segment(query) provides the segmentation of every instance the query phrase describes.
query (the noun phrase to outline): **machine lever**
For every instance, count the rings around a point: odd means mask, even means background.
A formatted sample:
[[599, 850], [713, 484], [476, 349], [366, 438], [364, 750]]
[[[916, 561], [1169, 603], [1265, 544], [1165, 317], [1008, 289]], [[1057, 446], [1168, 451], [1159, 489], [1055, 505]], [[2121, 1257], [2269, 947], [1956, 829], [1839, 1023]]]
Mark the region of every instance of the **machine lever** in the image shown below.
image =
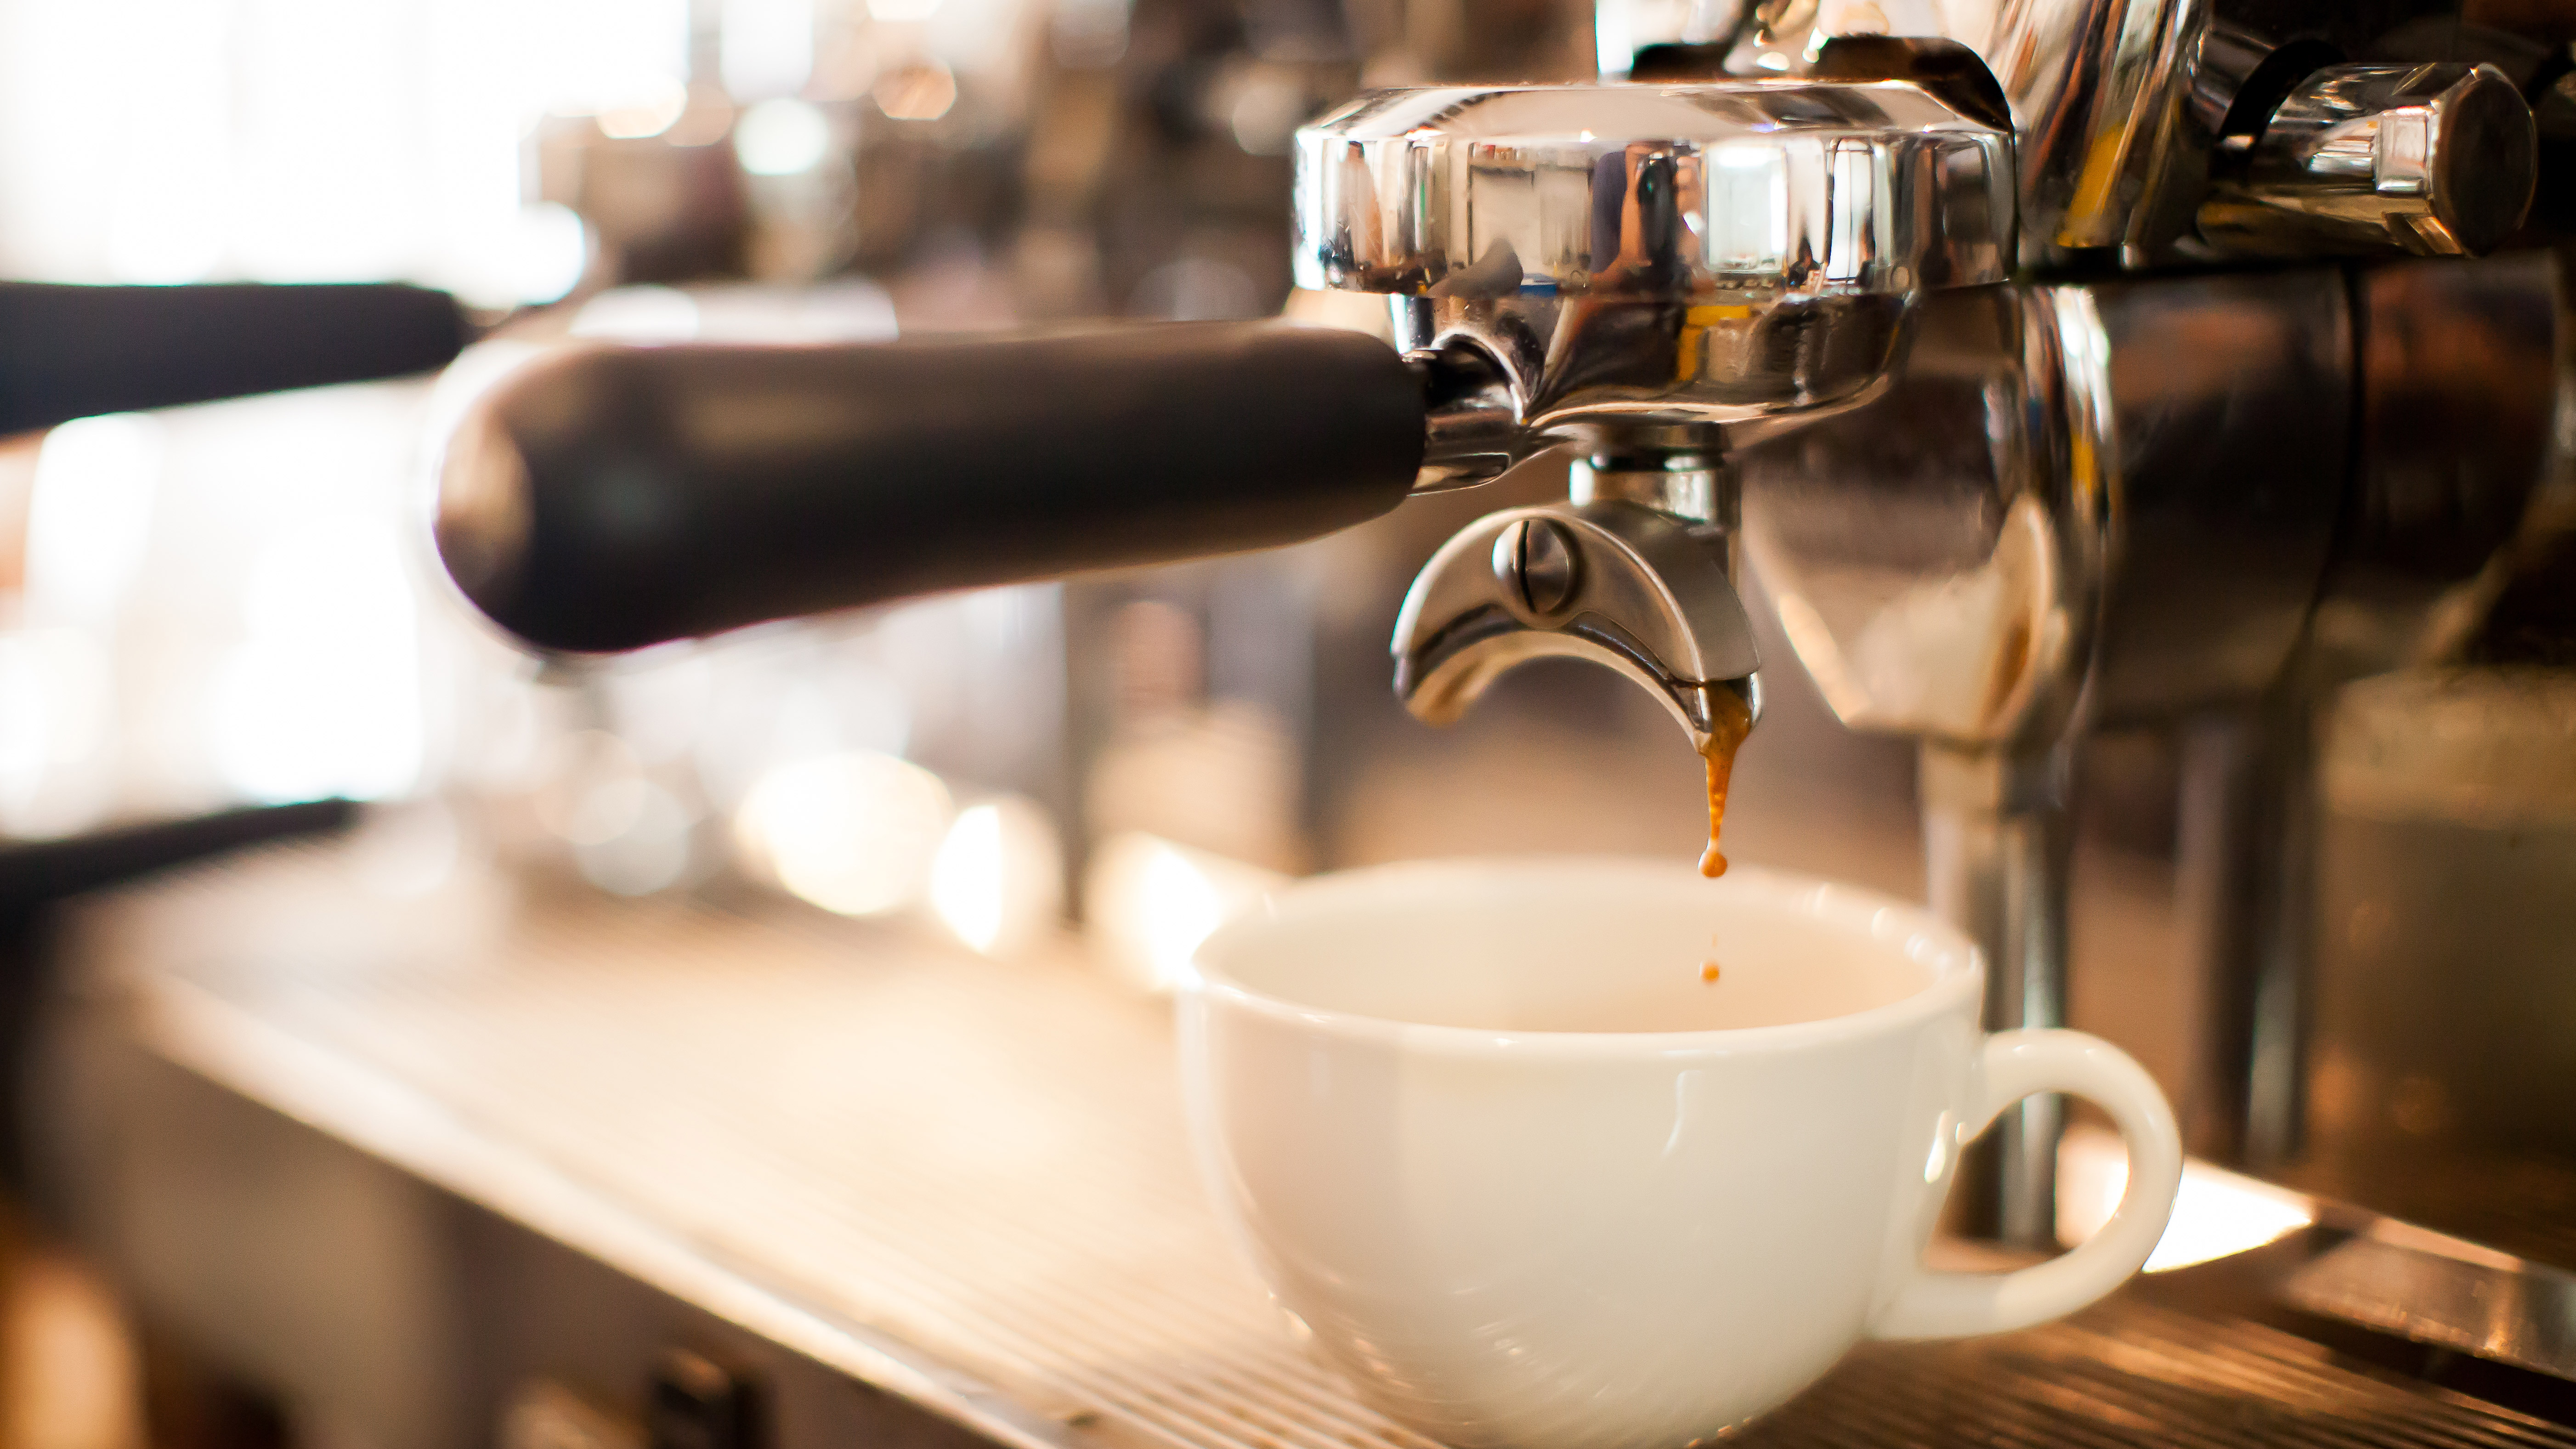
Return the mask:
[[1364, 334], [1264, 323], [1138, 325], [1084, 332], [824, 346], [579, 346], [546, 356], [505, 377], [472, 405], [445, 458], [436, 538], [447, 567], [476, 606], [527, 643], [552, 651], [607, 652], [913, 595], [1270, 546], [1317, 536], [1391, 510], [1411, 489], [1425, 449], [1422, 383], [1391, 349]]
[[453, 358], [470, 339], [471, 327], [454, 299], [443, 292], [399, 284], [116, 286], [0, 283], [0, 434], [29, 431], [84, 416], [179, 405], [281, 390], [400, 376], [435, 369]]

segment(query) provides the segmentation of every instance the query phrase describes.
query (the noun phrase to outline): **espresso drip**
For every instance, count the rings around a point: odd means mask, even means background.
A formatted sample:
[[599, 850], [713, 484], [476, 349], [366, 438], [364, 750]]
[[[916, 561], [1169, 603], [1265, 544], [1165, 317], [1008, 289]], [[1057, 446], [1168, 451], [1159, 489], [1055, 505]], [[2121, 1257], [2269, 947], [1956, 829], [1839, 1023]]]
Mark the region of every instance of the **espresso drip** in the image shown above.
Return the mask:
[[1749, 702], [1730, 690], [1713, 690], [1717, 703], [1714, 728], [1700, 745], [1706, 768], [1709, 827], [1708, 844], [1699, 864], [1702, 875], [1713, 879], [1723, 875], [1729, 866], [1719, 844], [1734, 761], [1753, 724]]

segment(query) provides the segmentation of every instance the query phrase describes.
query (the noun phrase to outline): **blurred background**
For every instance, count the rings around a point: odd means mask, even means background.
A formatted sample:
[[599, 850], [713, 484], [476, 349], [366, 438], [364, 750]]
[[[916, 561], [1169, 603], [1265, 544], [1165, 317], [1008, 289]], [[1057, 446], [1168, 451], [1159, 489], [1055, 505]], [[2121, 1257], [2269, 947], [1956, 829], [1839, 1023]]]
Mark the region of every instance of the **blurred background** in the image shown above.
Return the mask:
[[[1423, 503], [1368, 529], [1276, 555], [940, 600], [600, 664], [540, 665], [503, 644], [456, 602], [419, 545], [428, 451], [456, 400], [527, 347], [556, 337], [854, 339], [1108, 316], [1207, 320], [1296, 311], [1382, 330], [1373, 298], [1289, 297], [1287, 140], [1300, 120], [1356, 88], [1453, 76], [1576, 77], [1594, 69], [1592, 8], [1552, 1], [1320, 0], [595, 0], [479, 4], [238, 2], [12, 6], [0, 12], [8, 107], [0, 128], [0, 271], [23, 279], [94, 282], [411, 280], [454, 292], [498, 332], [447, 376], [76, 421], [8, 445], [0, 474], [10, 590], [0, 642], [0, 829], [34, 838], [239, 803], [337, 798], [412, 803], [420, 837], [629, 897], [753, 879], [845, 915], [923, 914], [982, 948], [1045, 936], [1146, 837], [1268, 872], [1476, 848], [1685, 850], [1698, 829], [1697, 763], [1630, 690], [1574, 666], [1537, 668], [1454, 737], [1423, 732], [1388, 697], [1383, 639], [1413, 568], [1458, 522], [1499, 502]], [[1908, 751], [1804, 738], [1832, 727], [1793, 697], [1748, 753], [1740, 827], [1751, 858], [1843, 858], [1842, 815], [1892, 812], [1890, 842], [1907, 838]], [[1854, 750], [1853, 771], [1763, 768], [1813, 747]], [[1765, 809], [1763, 781], [1831, 796], [1814, 809]], [[1857, 872], [1902, 888], [1905, 845]], [[1505, 489], [1560, 491], [1544, 461]], [[960, 883], [989, 856], [1009, 885]]]
[[[1455, 731], [1426, 731], [1391, 698], [1385, 642], [1405, 585], [1440, 541], [1492, 508], [1564, 495], [1562, 459], [1298, 549], [941, 599], [600, 662], [531, 660], [472, 617], [436, 568], [422, 526], [436, 438], [477, 380], [551, 338], [850, 340], [1103, 317], [1221, 319], [1279, 313], [1382, 331], [1378, 299], [1291, 295], [1288, 139], [1301, 120], [1364, 86], [1593, 76], [1605, 39], [1586, 0], [0, 0], [0, 275], [32, 281], [141, 284], [406, 280], [454, 293], [489, 337], [447, 374], [69, 422], [0, 443], [0, 835], [29, 842], [240, 806], [339, 798], [366, 804], [355, 840], [259, 910], [298, 922], [297, 952], [396, 933], [407, 953], [469, 957], [520, 918], [575, 899], [797, 914], [847, 944], [898, 937], [1046, 973], [1090, 973], [1148, 1001], [1225, 911], [1286, 875], [1410, 856], [1535, 851], [1695, 856], [1704, 830], [1701, 766], [1652, 700], [1609, 674], [1551, 662], [1514, 673]], [[52, 1233], [21, 1214], [0, 1357], [0, 1449], [289, 1441], [267, 1409], [164, 1390], [189, 1372]], [[2073, 1024], [2119, 1039], [2172, 1086], [2185, 1074], [2173, 863], [2180, 733], [2142, 728], [2091, 743], [2078, 833]], [[1766, 713], [1739, 770], [1728, 854], [1920, 897], [1913, 744], [1845, 732], [1772, 636]], [[116, 979], [122, 916], [112, 907], [84, 921], [77, 988]]]

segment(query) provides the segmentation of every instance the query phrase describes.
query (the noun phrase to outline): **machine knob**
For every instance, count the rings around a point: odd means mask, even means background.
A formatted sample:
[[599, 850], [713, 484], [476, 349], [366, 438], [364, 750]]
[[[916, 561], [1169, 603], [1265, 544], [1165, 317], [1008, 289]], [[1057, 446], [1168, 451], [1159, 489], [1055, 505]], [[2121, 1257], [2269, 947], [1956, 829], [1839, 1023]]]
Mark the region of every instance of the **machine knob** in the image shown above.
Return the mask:
[[2489, 64], [2341, 64], [2312, 73], [2276, 108], [2261, 133], [2233, 145], [2240, 160], [2217, 177], [2197, 219], [2204, 239], [2229, 252], [2262, 257], [2399, 251], [2424, 256], [2482, 255], [2519, 228], [2536, 188], [2537, 133], [2531, 110], [2509, 77]]

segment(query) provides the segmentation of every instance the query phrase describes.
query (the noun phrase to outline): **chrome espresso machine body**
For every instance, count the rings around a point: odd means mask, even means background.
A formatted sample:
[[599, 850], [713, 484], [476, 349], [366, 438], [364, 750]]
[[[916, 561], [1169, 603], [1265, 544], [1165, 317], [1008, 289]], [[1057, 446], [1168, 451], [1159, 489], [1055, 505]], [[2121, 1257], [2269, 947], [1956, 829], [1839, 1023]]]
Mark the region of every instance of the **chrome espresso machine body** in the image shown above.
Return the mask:
[[[1480, 518], [1431, 559], [1395, 626], [1394, 683], [1418, 717], [1444, 722], [1524, 659], [1584, 657], [1641, 684], [1702, 744], [1730, 706], [1759, 712], [1758, 653], [1737, 570], [1757, 570], [1790, 646], [1846, 725], [1916, 737], [1931, 899], [1987, 946], [1992, 1025], [2051, 1025], [2065, 1014], [2069, 798], [2090, 731], [2150, 719], [2183, 739], [2179, 901], [2203, 1009], [2186, 1108], [2201, 1154], [2283, 1176], [2372, 1136], [2353, 1100], [2410, 1097], [2450, 1141], [2484, 1100], [2575, 1119], [2549, 1036], [2486, 994], [2498, 1031], [2455, 1022], [2443, 1061], [2406, 1061], [2312, 930], [2337, 802], [2509, 797], [2565, 723], [2568, 572], [2568, 279], [2548, 241], [2576, 99], [2564, 16], [2462, 16], [2452, 5], [2103, 0], [1986, 4], [1605, 5], [1632, 70], [1594, 85], [1433, 87], [1364, 96], [1299, 133], [1296, 263], [1305, 286], [1388, 296], [1396, 351], [1357, 335], [1256, 323], [808, 348], [578, 346], [521, 367], [475, 404], [446, 459], [439, 547], [469, 598], [538, 648], [603, 652], [929, 591], [1200, 556], [1308, 538], [1571, 449], [1571, 496]], [[2014, 1111], [1966, 1175], [1971, 1227], [2029, 1245], [2051, 1238], [2059, 1107], [2042, 1099]], [[2342, 1074], [2329, 1131], [2301, 1133], [2327, 1066]], [[2516, 1150], [2568, 1148], [2521, 1126], [2491, 1134]], [[2325, 1184], [2366, 1201], [2375, 1178], [2358, 1168]], [[2564, 858], [2568, 811], [2538, 827]]]

